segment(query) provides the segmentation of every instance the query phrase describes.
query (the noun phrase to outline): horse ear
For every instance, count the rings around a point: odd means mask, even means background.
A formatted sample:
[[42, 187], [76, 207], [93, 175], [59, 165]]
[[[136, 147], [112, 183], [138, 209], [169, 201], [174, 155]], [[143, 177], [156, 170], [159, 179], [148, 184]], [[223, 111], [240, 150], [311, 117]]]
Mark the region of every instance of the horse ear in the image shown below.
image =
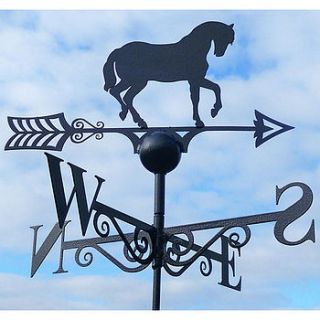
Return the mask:
[[233, 29], [234, 25], [235, 24], [233, 24], [229, 25], [230, 28]]

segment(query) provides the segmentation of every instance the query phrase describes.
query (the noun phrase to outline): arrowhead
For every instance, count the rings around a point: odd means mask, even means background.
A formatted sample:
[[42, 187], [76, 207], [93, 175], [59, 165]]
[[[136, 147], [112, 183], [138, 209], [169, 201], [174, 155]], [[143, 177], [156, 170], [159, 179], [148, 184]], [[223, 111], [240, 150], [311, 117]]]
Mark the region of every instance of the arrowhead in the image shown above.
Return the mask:
[[265, 142], [276, 136], [292, 129], [294, 129], [294, 127], [288, 125], [275, 120], [259, 112], [259, 111], [255, 110], [255, 112], [256, 120], [254, 120], [254, 124], [256, 129], [255, 132], [254, 136], [256, 139], [255, 146], [258, 147]]

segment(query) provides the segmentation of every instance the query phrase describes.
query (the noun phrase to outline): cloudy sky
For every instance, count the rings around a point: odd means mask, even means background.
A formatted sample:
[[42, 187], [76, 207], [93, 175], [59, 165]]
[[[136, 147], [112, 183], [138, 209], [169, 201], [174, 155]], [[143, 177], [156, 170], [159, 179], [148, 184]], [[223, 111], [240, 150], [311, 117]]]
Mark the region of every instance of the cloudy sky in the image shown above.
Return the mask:
[[[214, 57], [212, 48], [208, 56], [209, 68], [207, 77], [221, 85], [223, 108], [215, 119], [210, 118], [210, 110], [215, 100], [211, 91], [201, 90], [200, 114], [206, 125], [252, 125], [255, 109], [296, 129], [278, 136], [256, 149], [252, 133], [202, 133], [191, 142], [188, 154], [183, 154], [179, 167], [167, 176], [166, 226], [170, 226], [249, 215], [286, 209], [300, 197], [299, 189], [287, 191], [276, 206], [276, 186], [282, 187], [296, 181], [308, 184], [314, 192], [314, 202], [309, 211], [286, 230], [286, 237], [292, 241], [300, 239], [306, 232], [314, 218], [316, 227], [316, 243], [308, 241], [298, 246], [286, 246], [276, 240], [273, 233], [274, 223], [251, 227], [252, 238], [236, 257], [236, 275], [231, 281], [236, 284], [242, 276], [242, 292], [237, 292], [220, 285], [220, 266], [215, 262], [213, 274], [204, 278], [199, 271], [200, 260], [196, 262], [181, 277], [175, 278], [163, 272], [162, 309], [316, 309], [320, 307], [319, 237], [320, 153], [317, 142], [320, 137], [320, 94], [318, 88], [320, 77], [320, 11], [213, 11], [200, 11], [0, 11], [0, 110], [1, 142], [0, 171], [1, 179], [0, 226], [0, 309], [149, 309], [151, 305], [152, 273], [150, 268], [140, 273], [124, 273], [98, 253], [94, 253], [94, 263], [83, 269], [74, 262], [74, 251], [65, 252], [64, 267], [69, 273], [51, 274], [58, 269], [59, 243], [54, 247], [34, 277], [30, 278], [33, 231], [29, 226], [44, 225], [39, 231], [39, 246], [57, 220], [45, 154], [41, 151], [2, 151], [12, 133], [7, 123], [7, 116], [29, 117], [63, 113], [70, 124], [74, 118], [84, 117], [93, 124], [100, 120], [110, 127], [131, 127], [135, 125], [129, 116], [123, 123], [118, 116], [121, 107], [114, 98], [103, 90], [102, 68], [110, 52], [128, 42], [137, 40], [158, 44], [176, 42], [201, 23], [215, 20], [234, 25], [236, 39], [223, 58]], [[143, 168], [129, 141], [122, 136], [111, 134], [98, 141], [93, 138], [81, 144], [75, 144], [68, 140], [62, 152], [51, 153], [88, 171], [85, 177], [89, 197], [96, 188], [95, 174], [106, 179], [99, 196], [101, 202], [151, 224], [153, 212], [153, 176]], [[188, 83], [182, 82], [169, 84], [150, 82], [134, 101], [137, 109], [150, 126], [166, 126], [193, 125]], [[66, 230], [66, 240], [82, 239], [76, 205], [68, 216], [72, 221]], [[196, 234], [201, 244], [213, 237], [214, 231]], [[111, 245], [104, 247], [121, 258], [121, 247]], [[70, 175], [65, 165], [65, 182], [70, 185]], [[87, 236], [94, 235], [90, 229]]]

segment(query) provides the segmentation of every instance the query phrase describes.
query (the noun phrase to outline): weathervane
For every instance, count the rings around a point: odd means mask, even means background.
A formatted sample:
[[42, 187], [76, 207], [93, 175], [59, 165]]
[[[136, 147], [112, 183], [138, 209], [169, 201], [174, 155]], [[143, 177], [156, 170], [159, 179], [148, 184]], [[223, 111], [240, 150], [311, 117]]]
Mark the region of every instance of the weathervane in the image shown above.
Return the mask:
[[[103, 69], [105, 84], [104, 89], [117, 99], [121, 105], [120, 118], [124, 121], [129, 111], [138, 128], [106, 128], [102, 121], [93, 124], [83, 118], [76, 119], [69, 125], [63, 113], [48, 116], [34, 117], [8, 117], [8, 124], [14, 133], [5, 146], [5, 150], [33, 150], [61, 151], [68, 139], [75, 143], [81, 143], [92, 137], [102, 139], [105, 134], [115, 133], [124, 135], [132, 142], [134, 153], [138, 154], [144, 167], [155, 175], [154, 208], [154, 221], [151, 225], [108, 206], [98, 199], [101, 188], [105, 180], [95, 175], [97, 186], [93, 197], [90, 201], [87, 196], [83, 176], [87, 171], [71, 163], [67, 164], [72, 173], [73, 187], [69, 197], [65, 192], [62, 174], [64, 160], [46, 152], [51, 182], [58, 220], [42, 244], [38, 246], [38, 233], [42, 225], [30, 227], [34, 230], [31, 276], [33, 277], [56, 242], [60, 239], [60, 252], [59, 265], [55, 273], [67, 272], [63, 264], [64, 252], [68, 250], [75, 250], [75, 262], [84, 268], [92, 264], [93, 258], [92, 248], [124, 271], [129, 272], [139, 272], [151, 265], [154, 271], [152, 309], [160, 310], [161, 271], [163, 267], [171, 276], [181, 276], [195, 261], [200, 261], [200, 272], [205, 276], [211, 275], [213, 262], [221, 264], [221, 278], [219, 284], [237, 291], [241, 290], [242, 278], [235, 281], [235, 256], [252, 239], [250, 226], [262, 223], [274, 222], [274, 236], [281, 243], [287, 245], [298, 245], [308, 240], [315, 242], [315, 226], [313, 220], [304, 236], [300, 239], [293, 241], [287, 239], [284, 234], [289, 225], [307, 212], [313, 201], [312, 191], [305, 183], [295, 182], [276, 189], [276, 205], [287, 189], [298, 188], [303, 192], [301, 198], [284, 210], [213, 221], [169, 227], [165, 227], [164, 219], [165, 209], [165, 175], [177, 167], [181, 159], [181, 153], [187, 153], [189, 144], [194, 137], [202, 132], [229, 131], [253, 133], [257, 147], [274, 137], [294, 128], [255, 111], [256, 118], [251, 126], [205, 126], [199, 116], [198, 109], [200, 86], [215, 92], [216, 99], [210, 115], [215, 118], [222, 106], [219, 86], [204, 77], [209, 67], [206, 58], [213, 41], [215, 55], [219, 57], [223, 56], [229, 44], [234, 43], [234, 25], [227, 25], [220, 22], [207, 22], [198, 26], [189, 34], [175, 44], [157, 45], [140, 42], [133, 42], [113, 51], [108, 58]], [[148, 81], [159, 81], [164, 82], [189, 81], [195, 127], [149, 127], [133, 106], [133, 98], [146, 87]], [[65, 240], [66, 228], [70, 222], [67, 218], [71, 204], [76, 199], [83, 238], [86, 234], [91, 220], [97, 237], [69, 241]], [[204, 230], [213, 230], [209, 240], [203, 245], [198, 244], [195, 239], [196, 232]], [[107, 247], [114, 243], [121, 243], [123, 247], [123, 256], [119, 258], [110, 253]], [[211, 247], [220, 243], [220, 250]]]

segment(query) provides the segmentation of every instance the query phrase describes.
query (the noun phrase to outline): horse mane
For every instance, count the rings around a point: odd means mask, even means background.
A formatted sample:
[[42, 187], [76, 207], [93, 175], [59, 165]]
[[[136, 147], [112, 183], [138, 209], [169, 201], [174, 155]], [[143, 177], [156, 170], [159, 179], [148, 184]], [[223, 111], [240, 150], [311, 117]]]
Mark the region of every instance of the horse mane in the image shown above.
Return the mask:
[[207, 34], [211, 36], [213, 30], [217, 31], [226, 27], [227, 25], [224, 24], [224, 23], [216, 21], [210, 21], [203, 23], [194, 28], [190, 33], [182, 38], [179, 42], [185, 42], [195, 38], [197, 38], [200, 34], [209, 33]]

